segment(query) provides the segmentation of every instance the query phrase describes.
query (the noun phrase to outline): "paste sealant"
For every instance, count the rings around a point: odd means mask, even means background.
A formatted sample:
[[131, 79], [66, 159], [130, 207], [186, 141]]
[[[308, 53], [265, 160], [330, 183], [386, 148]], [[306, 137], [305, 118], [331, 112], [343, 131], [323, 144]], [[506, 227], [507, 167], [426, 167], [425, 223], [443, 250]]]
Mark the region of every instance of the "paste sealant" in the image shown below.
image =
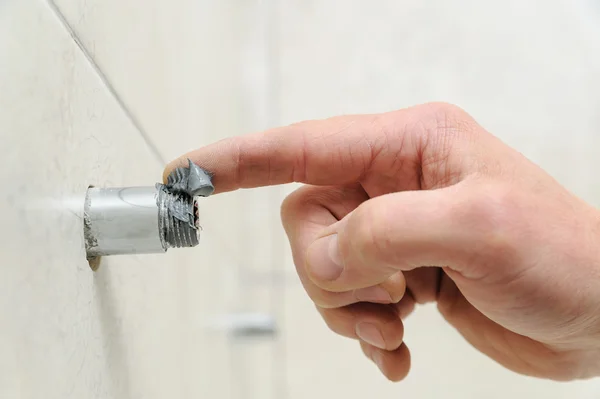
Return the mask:
[[170, 173], [165, 184], [157, 183], [157, 189], [174, 196], [174, 200], [169, 202], [168, 207], [169, 214], [176, 219], [186, 223], [192, 228], [197, 229], [196, 218], [194, 214], [194, 209], [189, 207], [189, 201], [197, 196], [206, 197], [210, 196], [214, 191], [214, 187], [212, 183], [212, 175], [188, 159], [189, 164], [187, 168], [183, 167], [177, 168]]

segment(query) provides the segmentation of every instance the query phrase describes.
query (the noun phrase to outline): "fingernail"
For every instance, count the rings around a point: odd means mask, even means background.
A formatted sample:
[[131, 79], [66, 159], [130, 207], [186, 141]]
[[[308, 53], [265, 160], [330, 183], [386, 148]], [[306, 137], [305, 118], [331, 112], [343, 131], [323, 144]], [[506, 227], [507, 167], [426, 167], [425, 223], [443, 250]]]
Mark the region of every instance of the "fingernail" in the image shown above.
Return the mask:
[[355, 290], [354, 295], [356, 299], [362, 302], [368, 302], [388, 304], [392, 302], [392, 299], [390, 295], [386, 290], [379, 286], [374, 286], [372, 287], [364, 288]]
[[386, 345], [383, 337], [379, 329], [374, 325], [370, 323], [359, 323], [356, 327], [356, 333], [359, 338], [363, 341], [371, 345], [381, 349], [385, 349]]
[[324, 237], [317, 240], [309, 247], [307, 255], [307, 266], [311, 275], [319, 280], [328, 281], [332, 281], [336, 279], [341, 275], [343, 268], [339, 252], [338, 239], [337, 234]]

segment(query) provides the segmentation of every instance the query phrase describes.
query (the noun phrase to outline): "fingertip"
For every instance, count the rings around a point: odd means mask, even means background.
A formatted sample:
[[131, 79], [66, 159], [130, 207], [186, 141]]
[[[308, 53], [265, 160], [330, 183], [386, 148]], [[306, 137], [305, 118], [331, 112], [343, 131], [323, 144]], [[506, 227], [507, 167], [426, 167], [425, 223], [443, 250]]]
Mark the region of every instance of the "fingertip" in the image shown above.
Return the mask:
[[168, 163], [165, 167], [164, 172], [163, 170], [162, 180], [163, 184], [167, 184], [168, 177], [172, 171], [179, 167], [183, 167], [188, 165], [188, 158], [184, 156], [176, 159]]
[[390, 295], [392, 303], [399, 303], [405, 295], [406, 289], [406, 282], [404, 274], [401, 272], [397, 272], [389, 277], [384, 282], [380, 284]]
[[391, 351], [395, 350], [401, 346], [403, 342], [404, 332], [404, 327], [402, 321], [395, 318], [389, 321], [389, 317], [394, 317], [396, 316], [380, 314], [379, 319], [368, 319], [359, 321], [355, 327], [356, 334], [359, 339], [371, 345], [383, 350]]
[[174, 170], [174, 166], [173, 168], [170, 164], [166, 166], [163, 172], [162, 179], [162, 183], [165, 184], [167, 183], [168, 177], [170, 173]]
[[411, 365], [411, 359], [410, 352], [405, 344], [402, 344], [398, 349], [391, 351], [382, 350], [361, 341], [361, 346], [366, 356], [375, 363], [383, 375], [389, 380], [393, 382], [398, 382], [404, 380], [409, 373]]
[[403, 343], [404, 327], [402, 321], [397, 317], [397, 313], [391, 306], [378, 304], [366, 303], [356, 303], [339, 308], [324, 308], [317, 305], [317, 309], [323, 318], [326, 324], [333, 332], [346, 337], [359, 340], [386, 350], [395, 350]]

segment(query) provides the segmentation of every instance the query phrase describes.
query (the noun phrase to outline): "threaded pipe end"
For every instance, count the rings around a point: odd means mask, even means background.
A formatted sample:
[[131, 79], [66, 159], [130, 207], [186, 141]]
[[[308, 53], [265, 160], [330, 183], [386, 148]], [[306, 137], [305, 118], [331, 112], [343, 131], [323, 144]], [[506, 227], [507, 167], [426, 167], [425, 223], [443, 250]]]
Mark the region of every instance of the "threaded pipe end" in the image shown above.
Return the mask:
[[158, 219], [159, 229], [161, 236], [161, 241], [165, 250], [169, 248], [174, 248], [193, 247], [199, 245], [199, 232], [197, 206], [196, 200], [192, 197], [184, 193], [173, 193], [167, 190], [162, 187], [158, 187], [157, 193]]

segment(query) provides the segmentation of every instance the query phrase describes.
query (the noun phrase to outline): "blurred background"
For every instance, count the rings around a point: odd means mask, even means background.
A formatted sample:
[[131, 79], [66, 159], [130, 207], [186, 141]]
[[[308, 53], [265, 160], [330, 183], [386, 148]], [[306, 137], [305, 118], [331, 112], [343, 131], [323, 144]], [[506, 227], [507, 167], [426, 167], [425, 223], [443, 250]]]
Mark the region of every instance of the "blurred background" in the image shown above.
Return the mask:
[[600, 205], [600, 111], [600, 3], [594, 0], [425, 0], [169, 0], [0, 0], [0, 208], [2, 262], [0, 273], [0, 398], [365, 398], [599, 398], [600, 381], [558, 384], [514, 375], [478, 353], [445, 324], [432, 306], [421, 307], [407, 320], [405, 339], [413, 354], [412, 372], [404, 382], [392, 385], [362, 354], [357, 343], [332, 334], [320, 319], [298, 281], [279, 219], [279, 203], [295, 186], [239, 191], [205, 199], [201, 208], [203, 231], [199, 248], [170, 252], [165, 255], [104, 258], [99, 271], [93, 274], [86, 261], [82, 233], [83, 200], [87, 186], [151, 185], [160, 179], [164, 163], [184, 152], [224, 138], [303, 120], [349, 113], [383, 112], [429, 101], [454, 102], [469, 111], [482, 125], [546, 169], [573, 192], [596, 205]]

